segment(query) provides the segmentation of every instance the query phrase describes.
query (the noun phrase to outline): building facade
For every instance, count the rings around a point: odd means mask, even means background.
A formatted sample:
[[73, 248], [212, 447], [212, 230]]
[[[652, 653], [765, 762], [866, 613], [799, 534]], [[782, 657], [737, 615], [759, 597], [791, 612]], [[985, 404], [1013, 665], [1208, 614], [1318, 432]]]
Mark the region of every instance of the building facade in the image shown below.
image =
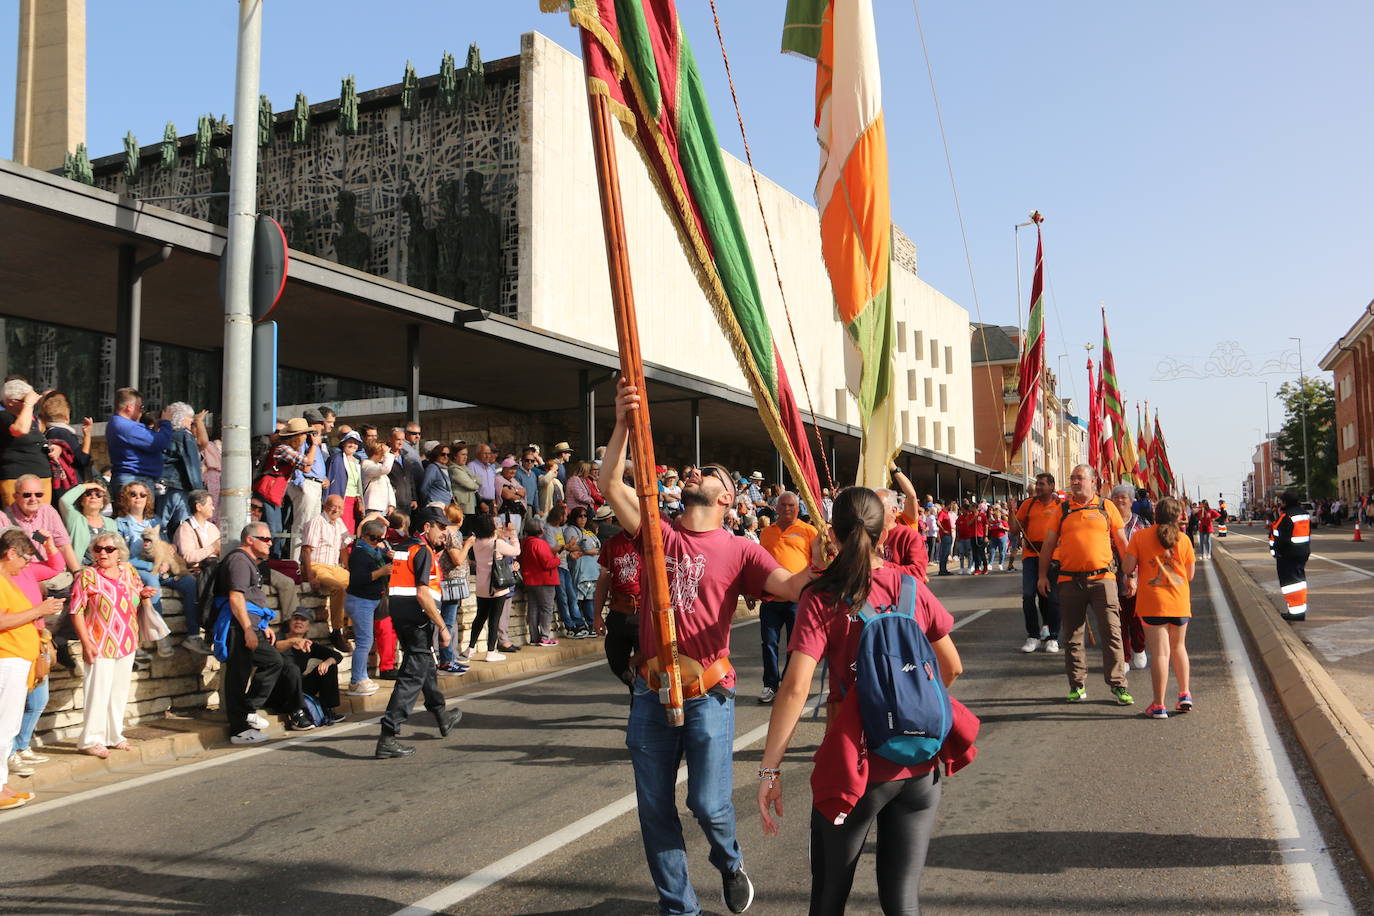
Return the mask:
[[1011, 449], [1020, 400], [1018, 368], [1023, 332], [1017, 327], [975, 323], [970, 326], [971, 395], [975, 430], [975, 458], [979, 464], [1022, 477], [1028, 483], [1039, 473], [1050, 473], [1062, 486], [1074, 465], [1085, 461], [1086, 429], [1074, 414], [1071, 400], [1060, 396], [1057, 374], [1047, 370], [1042, 384], [1040, 408], [1035, 415], [1025, 444], [1013, 455]]
[[1320, 369], [1331, 372], [1336, 403], [1337, 493], [1345, 501], [1357, 501], [1369, 494], [1374, 486], [1369, 463], [1374, 452], [1374, 362], [1374, 302], [1370, 302], [1351, 327], [1327, 352], [1319, 362]]

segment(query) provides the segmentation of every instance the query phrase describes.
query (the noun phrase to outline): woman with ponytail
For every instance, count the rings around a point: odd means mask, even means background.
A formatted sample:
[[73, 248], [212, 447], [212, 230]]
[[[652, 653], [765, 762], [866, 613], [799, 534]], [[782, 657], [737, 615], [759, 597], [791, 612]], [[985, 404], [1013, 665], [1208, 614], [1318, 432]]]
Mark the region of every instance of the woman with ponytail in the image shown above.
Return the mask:
[[[827, 660], [830, 674], [827, 732], [812, 779], [813, 788], [843, 782], [856, 786], [857, 800], [845, 816], [832, 817], [813, 806], [811, 817], [812, 914], [843, 914], [862, 847], [874, 821], [878, 824], [877, 881], [883, 912], [917, 912], [919, 885], [942, 791], [936, 760], [906, 768], [877, 755], [854, 755], [846, 759], [845, 772], [821, 772], [842, 757], [826, 749], [845, 740], [858, 747], [860, 738], [845, 733], [847, 717], [839, 712], [843, 697], [855, 689], [854, 667], [862, 624], [855, 616], [868, 601], [877, 611], [897, 607], [904, 574], [884, 565], [877, 549], [886, 516], [882, 500], [871, 490], [854, 486], [842, 491], [834, 501], [827, 539], [839, 551], [825, 571], [803, 591], [790, 644], [790, 662], [774, 702], [760, 771], [759, 806], [765, 833], [777, 836], [782, 815], [782, 761], [802, 711], [818, 661]], [[934, 649], [943, 682], [948, 686], [962, 671], [959, 655], [949, 635], [954, 620], [925, 586], [917, 582], [916, 616]]]
[[1190, 618], [1190, 583], [1195, 571], [1195, 556], [1192, 542], [1180, 530], [1187, 507], [1179, 500], [1167, 497], [1160, 500], [1155, 509], [1156, 525], [1137, 531], [1130, 539], [1123, 560], [1123, 573], [1126, 578], [1139, 569], [1135, 611], [1144, 626], [1151, 666], [1153, 701], [1146, 711], [1147, 716], [1157, 719], [1168, 719], [1164, 700], [1171, 660], [1179, 692], [1175, 711], [1188, 712], [1194, 704], [1190, 691], [1190, 666], [1185, 644], [1187, 628]]

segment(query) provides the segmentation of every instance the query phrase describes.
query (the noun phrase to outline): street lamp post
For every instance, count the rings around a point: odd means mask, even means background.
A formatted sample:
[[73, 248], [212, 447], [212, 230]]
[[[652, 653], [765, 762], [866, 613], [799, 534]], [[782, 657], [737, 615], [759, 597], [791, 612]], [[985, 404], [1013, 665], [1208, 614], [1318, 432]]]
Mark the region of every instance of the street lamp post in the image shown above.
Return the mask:
[[1305, 372], [1302, 353], [1302, 341], [1300, 337], [1289, 337], [1297, 342], [1298, 346], [1300, 378], [1300, 400], [1303, 446], [1304, 492], [1305, 499], [1311, 500], [1308, 438], [1306, 404]]

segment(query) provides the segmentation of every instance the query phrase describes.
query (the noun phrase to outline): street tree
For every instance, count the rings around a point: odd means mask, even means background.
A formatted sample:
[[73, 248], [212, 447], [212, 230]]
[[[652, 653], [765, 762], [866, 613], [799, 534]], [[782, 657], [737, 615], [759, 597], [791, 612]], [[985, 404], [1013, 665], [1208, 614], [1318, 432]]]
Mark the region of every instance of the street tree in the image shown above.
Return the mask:
[[[1333, 497], [1336, 493], [1337, 461], [1334, 390], [1330, 383], [1320, 378], [1310, 377], [1284, 383], [1275, 395], [1284, 408], [1284, 421], [1278, 435], [1278, 444], [1281, 451], [1280, 463], [1289, 476], [1296, 481], [1302, 481], [1310, 472], [1309, 491], [1312, 499]], [[1306, 462], [1304, 458], [1304, 422], [1306, 426]]]

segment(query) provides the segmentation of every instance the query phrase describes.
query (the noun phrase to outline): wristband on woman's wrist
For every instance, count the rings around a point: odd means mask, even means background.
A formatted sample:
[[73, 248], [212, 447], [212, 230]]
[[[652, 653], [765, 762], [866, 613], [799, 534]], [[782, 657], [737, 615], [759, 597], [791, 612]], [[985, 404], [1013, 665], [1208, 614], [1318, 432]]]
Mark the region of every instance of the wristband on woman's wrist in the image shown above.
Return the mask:
[[761, 781], [775, 782], [781, 776], [781, 768], [770, 768], [761, 766], [758, 770], [758, 776]]

